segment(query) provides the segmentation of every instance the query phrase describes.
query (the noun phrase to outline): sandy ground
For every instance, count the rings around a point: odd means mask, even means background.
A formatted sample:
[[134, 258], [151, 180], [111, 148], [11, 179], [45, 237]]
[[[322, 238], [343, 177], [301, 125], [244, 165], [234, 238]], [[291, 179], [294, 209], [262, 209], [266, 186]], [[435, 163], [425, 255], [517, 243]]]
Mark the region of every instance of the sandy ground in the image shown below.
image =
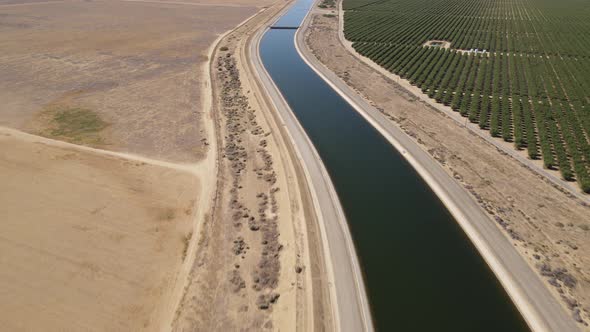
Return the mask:
[[176, 302], [170, 295], [179, 282], [178, 275], [187, 250], [188, 238], [192, 232], [200, 186], [198, 178], [185, 170], [155, 165], [137, 160], [99, 154], [4, 130], [0, 130], [0, 180], [3, 184], [0, 193], [0, 288], [0, 324], [3, 329], [13, 331], [76, 331], [160, 331], [160, 321]]
[[199, 123], [203, 114], [201, 89], [205, 83], [199, 69], [208, 60], [207, 49], [219, 34], [235, 26], [269, 2], [264, 0], [216, 1], [192, 1], [169, 3], [162, 1], [144, 2], [134, 1], [2, 2], [0, 18], [0, 100], [0, 125], [51, 136], [42, 130], [46, 125], [40, 115], [55, 107], [80, 107], [94, 111], [109, 125], [101, 132], [103, 148], [140, 154], [154, 158], [185, 162], [195, 161], [204, 157], [206, 150], [205, 135]]
[[308, 43], [316, 55], [321, 61], [398, 125], [437, 160], [440, 164], [464, 186], [493, 218], [529, 263], [542, 277], [555, 296], [579, 323], [579, 326], [587, 329], [588, 315], [590, 308], [590, 240], [590, 209], [585, 202], [572, 197], [510, 156], [500, 153], [496, 147], [463, 128], [443, 113], [429, 106], [391, 80], [383, 76], [358, 60], [339, 42], [337, 33], [338, 19], [316, 15], [313, 21]]
[[306, 196], [301, 194], [301, 179], [281, 129], [277, 126], [265, 95], [261, 91], [250, 67], [247, 50], [252, 36], [256, 30], [265, 24], [285, 6], [284, 1], [276, 4], [255, 17], [223, 39], [212, 64], [214, 96], [214, 107], [218, 128], [219, 166], [218, 189], [214, 216], [205, 224], [200, 237], [200, 246], [185, 295], [175, 321], [174, 330], [180, 331], [195, 330], [309, 330], [326, 328], [329, 323], [323, 311], [321, 287], [312, 297], [312, 291], [318, 282], [311, 277], [321, 269], [321, 258], [309, 247], [307, 234], [310, 217], [309, 204], [304, 204]]

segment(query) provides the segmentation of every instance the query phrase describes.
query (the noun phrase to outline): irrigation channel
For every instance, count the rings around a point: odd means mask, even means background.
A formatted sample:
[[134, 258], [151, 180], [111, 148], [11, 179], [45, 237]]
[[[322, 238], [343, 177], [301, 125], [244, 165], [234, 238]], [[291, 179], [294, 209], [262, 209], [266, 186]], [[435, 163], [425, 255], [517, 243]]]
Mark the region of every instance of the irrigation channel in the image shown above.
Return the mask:
[[[376, 330], [388, 331], [528, 331], [528, 327], [500, 284], [463, 231], [434, 193], [399, 153], [361, 116], [302, 60], [294, 45], [295, 29], [268, 29], [259, 45], [262, 62], [310, 138], [326, 166], [344, 209], [361, 263]], [[273, 26], [299, 26], [313, 4], [314, 0], [299, 0]]]

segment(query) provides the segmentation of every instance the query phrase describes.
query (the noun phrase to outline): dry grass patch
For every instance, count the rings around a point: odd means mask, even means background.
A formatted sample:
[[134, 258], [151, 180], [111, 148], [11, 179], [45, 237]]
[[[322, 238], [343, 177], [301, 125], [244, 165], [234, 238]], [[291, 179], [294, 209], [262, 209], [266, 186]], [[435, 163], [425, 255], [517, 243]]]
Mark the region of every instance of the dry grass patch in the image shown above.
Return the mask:
[[110, 125], [102, 119], [98, 113], [89, 109], [83, 108], [70, 108], [54, 107], [44, 112], [40, 115], [44, 120], [46, 128], [40, 131], [39, 134], [46, 137], [62, 140], [73, 143], [94, 146], [101, 146], [105, 144], [105, 139], [100, 133]]

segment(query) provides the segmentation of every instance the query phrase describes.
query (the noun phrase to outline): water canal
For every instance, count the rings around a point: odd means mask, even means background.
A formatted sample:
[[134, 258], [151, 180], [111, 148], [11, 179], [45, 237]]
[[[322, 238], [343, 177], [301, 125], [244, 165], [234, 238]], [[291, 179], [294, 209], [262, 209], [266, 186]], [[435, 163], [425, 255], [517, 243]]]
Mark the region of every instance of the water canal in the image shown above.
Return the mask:
[[[272, 29], [266, 32], [260, 44], [260, 52], [263, 63], [318, 151], [330, 175], [342, 203], [362, 266], [376, 329], [384, 331], [528, 331], [528, 327], [496, 278], [449, 212], [427, 185], [407, 162], [380, 134], [317, 75], [301, 58], [294, 45], [295, 30]], [[276, 22], [275, 26], [299, 26], [314, 0], [298, 0], [285, 15]]]

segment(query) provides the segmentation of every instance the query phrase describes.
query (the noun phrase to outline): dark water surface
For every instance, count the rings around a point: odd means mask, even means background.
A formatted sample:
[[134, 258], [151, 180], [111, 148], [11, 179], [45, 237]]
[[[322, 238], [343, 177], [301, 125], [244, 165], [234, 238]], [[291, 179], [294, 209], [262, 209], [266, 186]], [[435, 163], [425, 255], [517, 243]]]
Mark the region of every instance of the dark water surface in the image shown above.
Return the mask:
[[[361, 263], [376, 328], [381, 331], [528, 331], [526, 324], [500, 284], [446, 208], [402, 156], [367, 122], [302, 61], [294, 46], [294, 30], [270, 30], [264, 35], [260, 48], [263, 63], [316, 147], [333, 181], [347, 217]], [[313, 0], [300, 0], [287, 15], [281, 18], [276, 25], [299, 25]]]

